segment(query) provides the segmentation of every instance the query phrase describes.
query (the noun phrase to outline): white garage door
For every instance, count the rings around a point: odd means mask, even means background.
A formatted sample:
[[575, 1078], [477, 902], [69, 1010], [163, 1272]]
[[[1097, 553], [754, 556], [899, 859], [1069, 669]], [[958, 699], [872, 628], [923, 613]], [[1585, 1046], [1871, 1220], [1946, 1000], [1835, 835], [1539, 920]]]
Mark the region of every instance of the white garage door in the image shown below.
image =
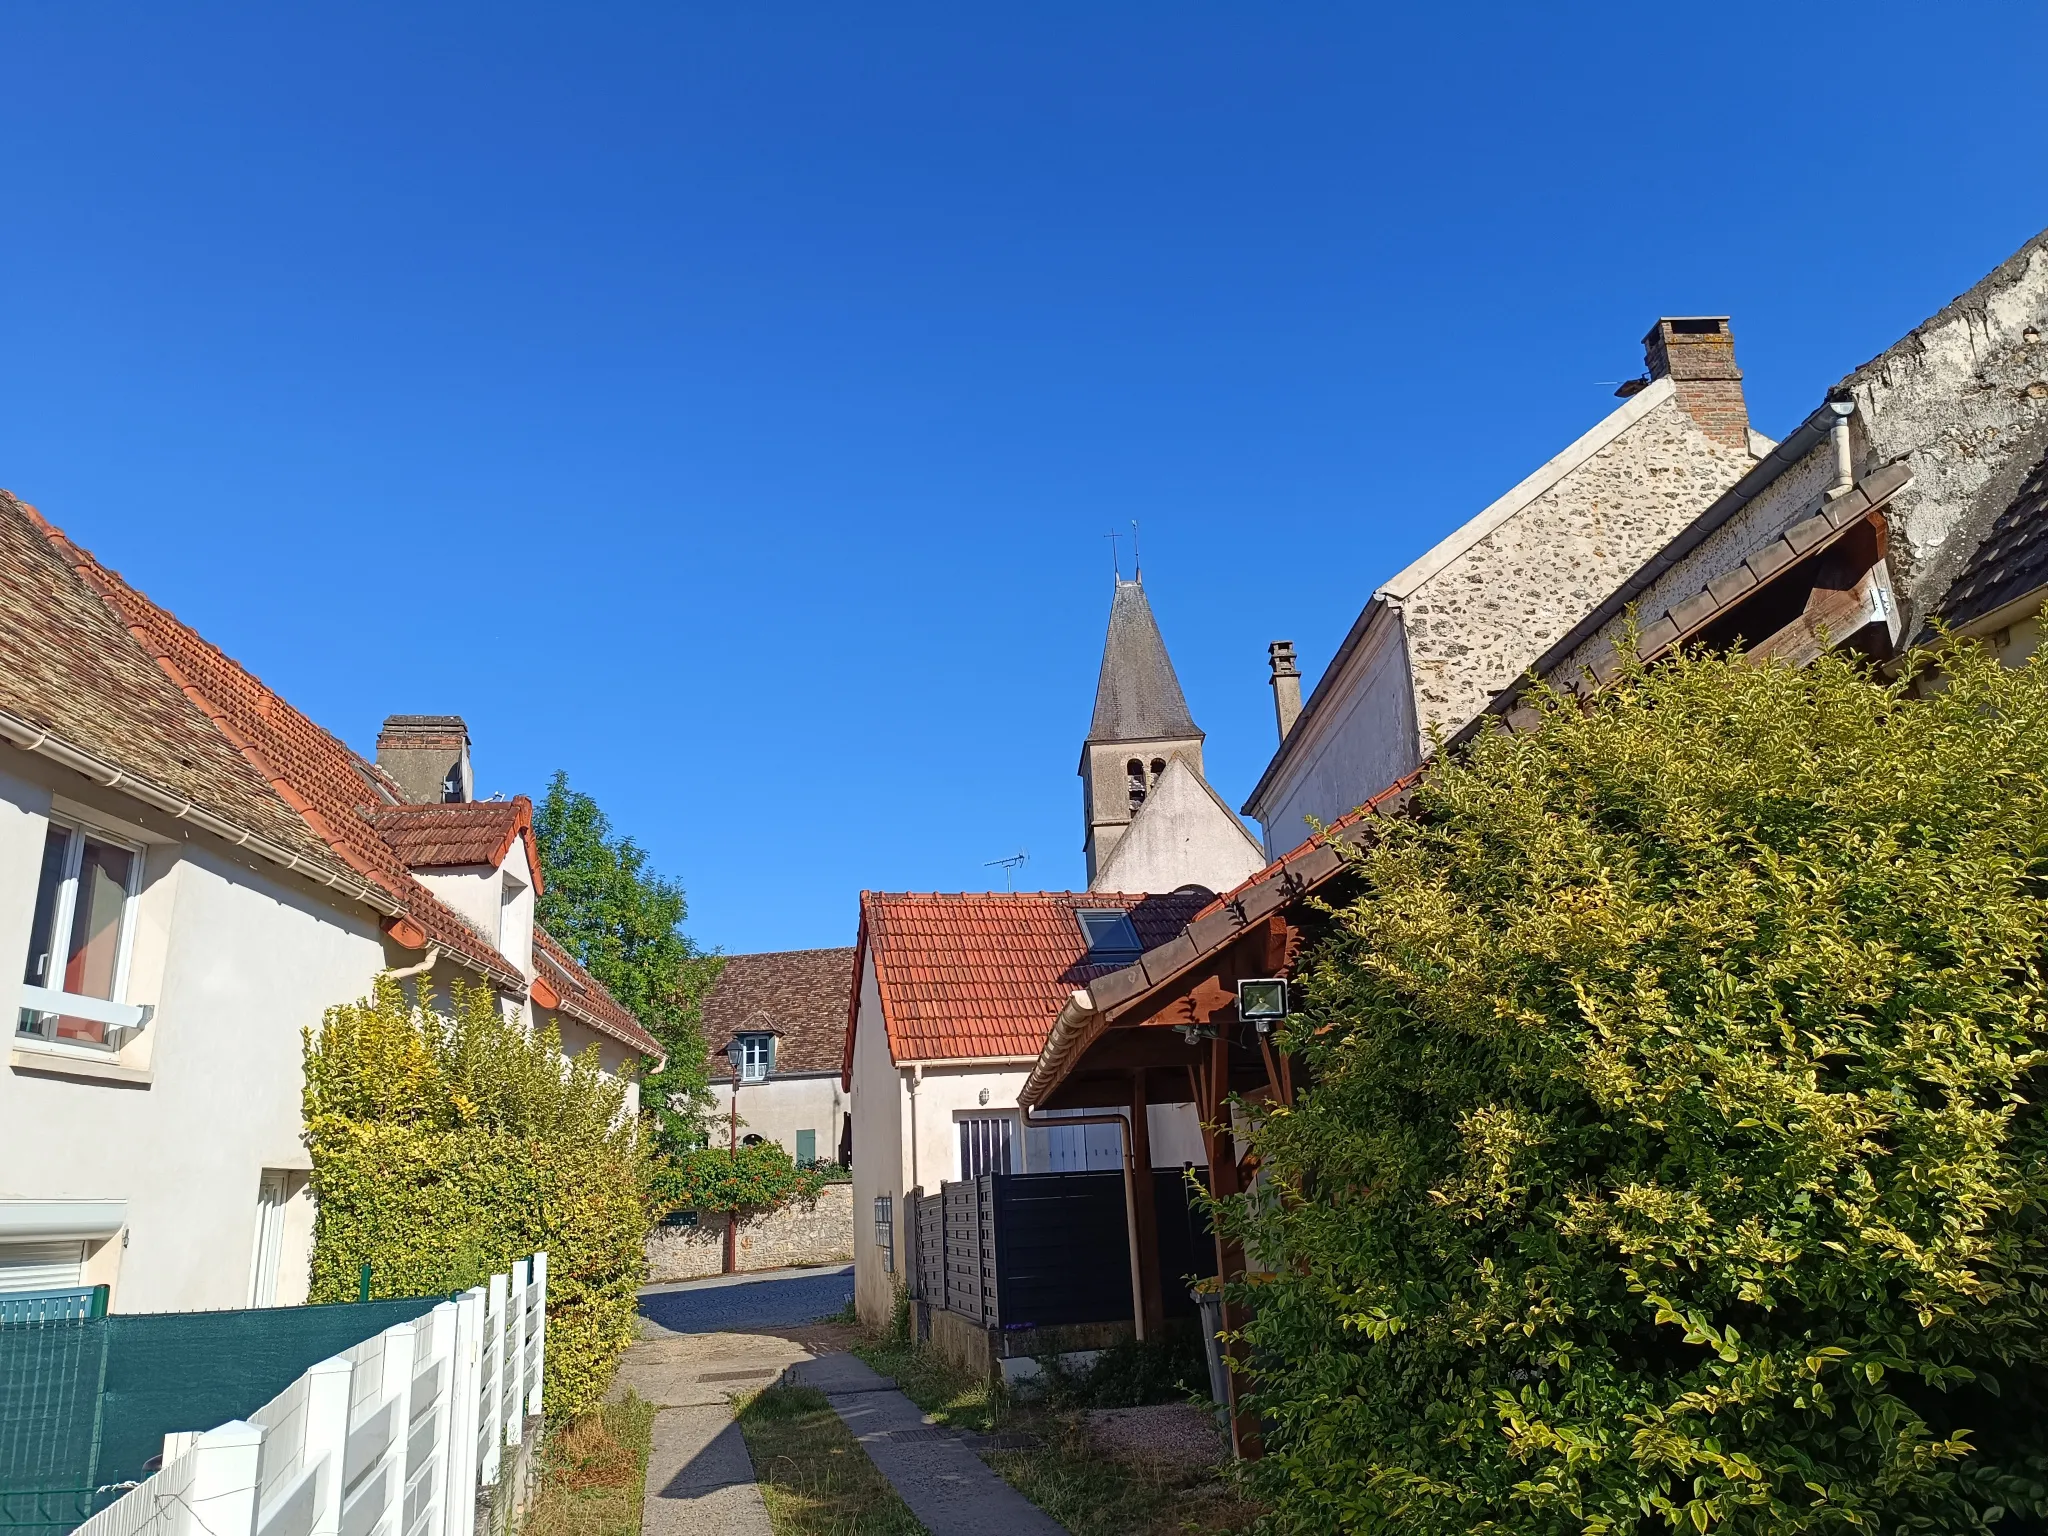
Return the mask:
[[44, 1291], [80, 1287], [83, 1283], [83, 1242], [74, 1240], [0, 1244], [0, 1292]]

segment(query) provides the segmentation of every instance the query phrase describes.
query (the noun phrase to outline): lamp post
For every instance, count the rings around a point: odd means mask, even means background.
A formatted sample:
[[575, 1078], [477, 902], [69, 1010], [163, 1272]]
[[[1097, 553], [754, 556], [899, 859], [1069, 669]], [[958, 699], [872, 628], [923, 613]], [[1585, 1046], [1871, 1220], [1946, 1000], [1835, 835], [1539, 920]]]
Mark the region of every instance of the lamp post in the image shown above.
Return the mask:
[[[736, 1183], [737, 1121], [737, 1096], [743, 1072], [746, 1050], [744, 1042], [737, 1036], [727, 1045], [725, 1053], [732, 1069], [732, 1082], [730, 1092], [729, 1139], [729, 1155], [734, 1165], [733, 1170]], [[736, 1233], [738, 1218], [738, 1208], [728, 1209], [724, 1244], [723, 1269], [726, 1274], [736, 1273]]]

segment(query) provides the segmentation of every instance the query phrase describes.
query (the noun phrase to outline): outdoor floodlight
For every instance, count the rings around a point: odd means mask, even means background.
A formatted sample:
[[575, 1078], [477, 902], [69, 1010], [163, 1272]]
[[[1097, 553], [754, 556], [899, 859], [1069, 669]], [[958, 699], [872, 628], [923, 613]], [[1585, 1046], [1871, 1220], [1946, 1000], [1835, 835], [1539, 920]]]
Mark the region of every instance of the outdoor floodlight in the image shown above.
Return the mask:
[[1239, 1019], [1253, 1022], [1263, 1033], [1273, 1022], [1284, 1018], [1288, 1012], [1288, 983], [1282, 979], [1244, 979], [1237, 982]]

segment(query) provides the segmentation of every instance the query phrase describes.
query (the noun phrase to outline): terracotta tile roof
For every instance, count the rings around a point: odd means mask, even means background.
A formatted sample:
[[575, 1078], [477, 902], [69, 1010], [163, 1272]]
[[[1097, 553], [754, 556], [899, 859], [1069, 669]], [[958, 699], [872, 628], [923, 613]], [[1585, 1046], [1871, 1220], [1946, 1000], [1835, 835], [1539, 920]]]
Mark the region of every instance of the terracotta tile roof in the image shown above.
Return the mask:
[[665, 1055], [658, 1041], [548, 933], [536, 923], [534, 934], [534, 954], [539, 979], [534, 989], [535, 1000], [660, 1061]]
[[[1209, 899], [1205, 893], [1152, 896], [1104, 893], [864, 894], [859, 947], [877, 980], [892, 1057], [899, 1061], [969, 1058], [1034, 1058], [1068, 995], [1124, 963], [1091, 963], [1076, 913], [1082, 909], [1120, 907], [1128, 910], [1141, 947], [1149, 950], [1175, 936]], [[850, 1028], [841, 1070], [850, 1074], [853, 1040]]]
[[[539, 861], [531, 839], [532, 804], [525, 799], [460, 806], [398, 807], [394, 782], [48, 524], [35, 509], [0, 490], [0, 714], [121, 771], [112, 784], [172, 810], [182, 803], [223, 824], [212, 829], [402, 920], [417, 932], [393, 934], [414, 948], [432, 942], [515, 997], [528, 995], [527, 979], [485, 937], [411, 876], [408, 863], [433, 868], [445, 853], [470, 854], [487, 846], [494, 864], [521, 834], [538, 879]], [[534, 962], [566, 1014], [656, 1058], [661, 1048], [628, 1011], [537, 928]], [[391, 829], [405, 853], [380, 835], [379, 824]]]
[[0, 490], [0, 708], [107, 762], [117, 764], [306, 859], [309, 867], [361, 884], [356, 875], [151, 660], [128, 630], [60, 555], [45, 522], [32, 509]]
[[711, 1078], [731, 1078], [733, 1068], [721, 1052], [737, 1033], [767, 1029], [779, 1035], [774, 1062], [777, 1073], [840, 1070], [851, 1003], [855, 949], [833, 948], [727, 956], [703, 1007], [703, 1032], [710, 1051]]
[[529, 868], [533, 871], [538, 895], [540, 862], [532, 831], [533, 807], [529, 798], [523, 795], [504, 801], [388, 805], [362, 813], [382, 838], [411, 869], [502, 864], [516, 839], [524, 838]]
[[[375, 832], [363, 813], [388, 808], [364, 764], [345, 745], [301, 714], [237, 663], [153, 603], [26, 507], [53, 551], [99, 599], [215, 731], [342, 862], [395, 897], [420, 936], [516, 996], [526, 995], [525, 978], [480, 934], [412, 877], [401, 857]], [[123, 736], [144, 734], [120, 723]]]

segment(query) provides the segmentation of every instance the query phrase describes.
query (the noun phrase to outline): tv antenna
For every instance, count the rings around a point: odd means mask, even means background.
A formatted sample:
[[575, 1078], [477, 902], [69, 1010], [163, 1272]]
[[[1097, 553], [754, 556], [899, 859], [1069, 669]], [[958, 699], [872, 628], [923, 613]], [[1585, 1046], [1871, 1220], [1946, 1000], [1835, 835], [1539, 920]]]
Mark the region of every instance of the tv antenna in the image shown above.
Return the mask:
[[1016, 870], [1028, 862], [1028, 852], [1022, 850], [1016, 855], [985, 862], [984, 867], [1002, 866], [1005, 870], [1006, 892], [1014, 894], [1014, 877]]

